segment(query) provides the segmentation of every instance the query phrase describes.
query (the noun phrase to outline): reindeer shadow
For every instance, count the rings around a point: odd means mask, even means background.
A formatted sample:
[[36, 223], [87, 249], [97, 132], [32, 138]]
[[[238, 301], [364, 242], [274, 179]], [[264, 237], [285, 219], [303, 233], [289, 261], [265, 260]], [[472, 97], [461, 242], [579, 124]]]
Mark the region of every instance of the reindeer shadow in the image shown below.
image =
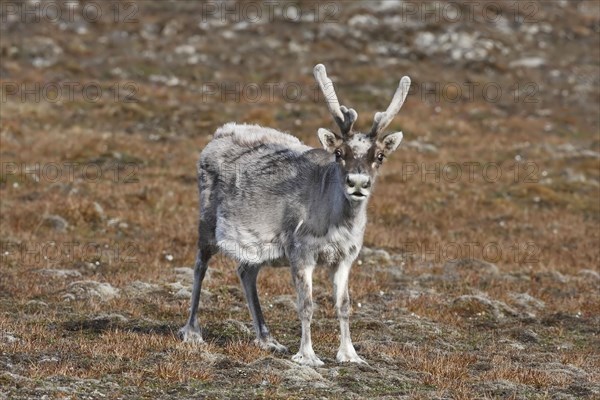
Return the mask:
[[65, 331], [73, 332], [77, 332], [85, 334], [101, 334], [105, 332], [116, 331], [120, 331], [151, 335], [172, 336], [176, 336], [179, 326], [172, 324], [142, 320], [123, 321], [109, 317], [105, 318], [101, 318], [73, 320], [64, 322], [62, 326]]
[[[181, 326], [171, 323], [164, 323], [156, 321], [138, 320], [123, 321], [115, 318], [107, 317], [100, 317], [92, 319], [79, 319], [67, 321], [62, 324], [62, 328], [68, 332], [73, 332], [86, 335], [99, 335], [106, 332], [117, 331], [148, 335], [171, 336], [178, 337], [178, 331]], [[221, 346], [241, 341], [252, 341], [254, 337], [253, 334], [245, 324], [230, 320], [209, 323], [203, 327], [202, 333], [205, 341]]]

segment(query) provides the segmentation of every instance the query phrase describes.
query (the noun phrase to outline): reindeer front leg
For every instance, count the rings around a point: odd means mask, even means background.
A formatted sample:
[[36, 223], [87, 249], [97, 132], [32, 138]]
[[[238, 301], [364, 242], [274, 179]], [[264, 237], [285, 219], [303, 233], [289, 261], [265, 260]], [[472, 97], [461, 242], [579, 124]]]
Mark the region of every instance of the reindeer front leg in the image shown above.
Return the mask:
[[292, 360], [300, 364], [316, 367], [325, 365], [317, 356], [313, 350], [311, 338], [311, 322], [313, 314], [312, 287], [312, 274], [315, 266], [314, 262], [307, 265], [303, 263], [299, 265], [296, 263], [292, 262], [292, 273], [294, 284], [296, 288], [298, 297], [298, 311], [302, 326], [302, 335], [300, 348], [297, 354], [292, 357]]
[[348, 280], [350, 271], [352, 264], [352, 260], [343, 260], [337, 267], [333, 275], [334, 301], [340, 325], [340, 346], [336, 358], [338, 362], [345, 362], [366, 363], [362, 358], [358, 356], [351, 340], [349, 323], [350, 304], [348, 286]]

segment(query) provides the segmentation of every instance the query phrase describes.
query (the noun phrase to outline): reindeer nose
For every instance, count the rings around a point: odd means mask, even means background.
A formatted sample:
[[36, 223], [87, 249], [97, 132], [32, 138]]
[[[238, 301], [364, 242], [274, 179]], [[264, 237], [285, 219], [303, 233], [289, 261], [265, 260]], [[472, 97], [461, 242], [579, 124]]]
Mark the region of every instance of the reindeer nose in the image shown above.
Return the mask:
[[346, 184], [350, 187], [354, 187], [355, 185], [354, 181], [349, 177], [351, 176], [347, 176], [346, 179]]
[[352, 188], [356, 187], [365, 189], [370, 188], [371, 184], [371, 180], [369, 176], [368, 175], [360, 174], [349, 174], [346, 178], [346, 183], [348, 187]]

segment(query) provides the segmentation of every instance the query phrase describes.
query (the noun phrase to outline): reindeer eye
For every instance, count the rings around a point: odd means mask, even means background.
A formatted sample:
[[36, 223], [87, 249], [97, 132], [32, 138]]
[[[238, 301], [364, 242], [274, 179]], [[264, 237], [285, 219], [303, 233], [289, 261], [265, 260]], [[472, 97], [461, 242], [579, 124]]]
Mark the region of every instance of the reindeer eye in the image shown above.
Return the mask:
[[336, 157], [337, 159], [338, 157], [338, 159], [342, 157], [342, 151], [340, 149], [336, 149], [334, 153]]
[[386, 156], [382, 153], [378, 153], [377, 155], [377, 159], [379, 162], [383, 162], [383, 161], [385, 157]]

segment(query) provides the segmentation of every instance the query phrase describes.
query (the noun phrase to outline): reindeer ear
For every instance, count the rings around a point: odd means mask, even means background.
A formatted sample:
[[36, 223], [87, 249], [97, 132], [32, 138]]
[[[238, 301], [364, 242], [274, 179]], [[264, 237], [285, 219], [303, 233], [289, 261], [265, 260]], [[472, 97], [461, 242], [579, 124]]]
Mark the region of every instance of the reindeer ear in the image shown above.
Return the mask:
[[403, 132], [396, 132], [386, 135], [377, 141], [379, 146], [383, 151], [387, 155], [395, 151], [398, 147], [403, 138]]
[[333, 153], [337, 147], [341, 146], [342, 140], [337, 137], [334, 133], [328, 130], [323, 128], [318, 128], [318, 136], [321, 143], [324, 149], [331, 153]]

